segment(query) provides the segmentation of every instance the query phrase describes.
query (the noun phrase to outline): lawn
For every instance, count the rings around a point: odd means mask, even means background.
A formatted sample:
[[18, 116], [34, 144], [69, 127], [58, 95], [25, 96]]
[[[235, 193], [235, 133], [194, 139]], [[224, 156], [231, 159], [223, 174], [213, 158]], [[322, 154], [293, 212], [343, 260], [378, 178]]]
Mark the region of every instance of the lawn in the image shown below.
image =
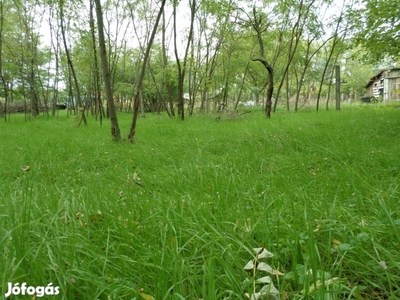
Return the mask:
[[[136, 143], [112, 142], [108, 120], [101, 126], [90, 116], [86, 127], [61, 112], [58, 116], [25, 121], [23, 115], [11, 115], [10, 122], [0, 121], [0, 299], [7, 293], [9, 284], [18, 288], [26, 281], [27, 286], [58, 287], [59, 294], [52, 298], [85, 300], [104, 299], [245, 299], [246, 292], [253, 299], [400, 299], [400, 109], [380, 106], [344, 107], [341, 111], [300, 112], [294, 113], [279, 112], [267, 121], [261, 111], [254, 111], [235, 118], [197, 115], [182, 121], [162, 115], [150, 115], [138, 122]], [[131, 115], [119, 114], [121, 131], [127, 136]], [[266, 248], [274, 257], [262, 257], [263, 249], [254, 252], [252, 248]], [[13, 296], [9, 299], [33, 299], [33, 296]]]

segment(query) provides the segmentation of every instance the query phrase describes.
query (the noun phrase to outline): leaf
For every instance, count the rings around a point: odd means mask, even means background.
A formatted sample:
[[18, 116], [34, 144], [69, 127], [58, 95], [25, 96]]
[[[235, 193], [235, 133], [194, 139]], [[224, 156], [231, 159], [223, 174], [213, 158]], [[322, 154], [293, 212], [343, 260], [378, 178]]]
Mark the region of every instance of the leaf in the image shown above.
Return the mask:
[[139, 295], [143, 298], [141, 299], [150, 300], [155, 300], [155, 298], [153, 296], [146, 294], [142, 292], [139, 292]]
[[[324, 286], [326, 287], [339, 281], [340, 281], [340, 278], [336, 277], [323, 281], [319, 280], [317, 280], [315, 284], [312, 284], [309, 288], [308, 293], [313, 293], [314, 291], [319, 289]], [[301, 292], [303, 295], [306, 291], [307, 290], [302, 290]]]
[[263, 286], [260, 291], [262, 293], [268, 293], [270, 295], [274, 294], [279, 295], [279, 292], [277, 288], [276, 288], [272, 282], [271, 283], [271, 284]]
[[247, 270], [253, 270], [254, 268], [254, 264], [253, 260], [251, 260], [245, 265], [244, 269]]
[[273, 270], [271, 266], [266, 263], [262, 262], [260, 262], [257, 266], [257, 270], [264, 271], [271, 273]]
[[356, 236], [356, 240], [360, 242], [365, 242], [369, 240], [369, 238], [368, 234], [367, 234], [363, 232], [364, 233], [361, 233]]
[[24, 166], [22, 170], [26, 172], [30, 170], [30, 167], [29, 166], [25, 166], [25, 168]]
[[245, 293], [245, 297], [248, 299], [253, 300], [258, 300], [267, 299], [263, 296], [266, 296], [261, 294], [263, 293], [258, 292], [257, 293], [253, 293], [250, 298], [250, 295], [247, 293]]
[[339, 247], [338, 246], [342, 243], [338, 240], [334, 239], [333, 242], [333, 246], [335, 249]]
[[271, 278], [269, 276], [265, 276], [256, 280], [256, 283], [267, 283], [267, 284], [271, 283]]
[[279, 292], [274, 285], [272, 281], [269, 284], [265, 285], [261, 288], [259, 292], [255, 292], [251, 294], [251, 298], [250, 295], [247, 293], [245, 293], [245, 297], [248, 299], [253, 300], [278, 300], [280, 299], [279, 294]]
[[283, 275], [285, 274], [281, 272], [272, 268], [271, 266], [263, 262], [260, 262], [257, 266], [257, 270], [264, 271], [269, 273], [273, 275]]
[[386, 262], [384, 261], [380, 261], [378, 264], [382, 270], [386, 270], [387, 268]]
[[337, 248], [342, 251], [349, 251], [353, 249], [353, 246], [347, 243], [342, 243], [344, 244], [340, 244]]
[[260, 293], [266, 297], [259, 299], [275, 300], [279, 300], [280, 298], [278, 289], [274, 286], [273, 282], [269, 283], [271, 284], [266, 285], [261, 288]]
[[284, 273], [283, 273], [275, 269], [274, 269], [272, 273], [270, 274], [275, 275], [277, 275], [282, 276], [286, 274]]
[[255, 251], [256, 257], [257, 259], [268, 258], [275, 256], [272, 254], [274, 253], [269, 252], [269, 251], [262, 247], [260, 248], [253, 248], [254, 253]]
[[140, 181], [141, 179], [136, 172], [135, 172], [132, 177], [132, 180], [135, 181]]

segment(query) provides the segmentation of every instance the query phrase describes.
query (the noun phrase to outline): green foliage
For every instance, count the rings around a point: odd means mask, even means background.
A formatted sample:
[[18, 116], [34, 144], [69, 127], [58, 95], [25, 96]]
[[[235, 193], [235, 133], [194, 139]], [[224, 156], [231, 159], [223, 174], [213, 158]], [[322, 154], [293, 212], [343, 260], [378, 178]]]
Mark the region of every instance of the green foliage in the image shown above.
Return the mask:
[[[275, 98], [285, 98], [292, 103], [299, 94], [301, 99], [308, 99], [310, 87], [321, 87], [321, 97], [327, 96], [330, 88], [332, 71], [336, 59], [349, 58], [349, 27], [353, 30], [360, 43], [376, 55], [396, 55], [398, 24], [396, 17], [398, 10], [393, 1], [366, 1], [366, 6], [359, 10], [354, 10], [357, 6], [346, 5], [343, 10], [347, 14], [341, 16], [335, 3], [329, 0], [285, 1], [268, 1], [255, 2], [257, 11], [262, 17], [262, 34], [266, 50], [265, 57], [274, 67], [274, 78], [276, 86], [282, 86], [278, 97], [275, 88]], [[71, 75], [67, 65], [59, 25], [61, 4], [65, 15], [66, 38], [83, 96], [92, 99], [99, 88], [96, 67], [100, 69], [100, 63], [95, 61], [94, 50], [98, 48], [93, 42], [88, 21], [90, 14], [82, 1], [16, 1], [4, 3], [3, 37], [2, 68], [6, 81], [13, 81], [12, 99], [32, 99], [38, 94], [41, 101], [47, 95], [57, 95], [63, 89], [69, 93]], [[248, 64], [250, 59], [258, 56], [258, 48], [249, 17], [254, 4], [247, 1], [222, 1], [208, 0], [199, 2], [196, 9], [195, 28], [188, 63], [188, 71], [184, 80], [184, 93], [193, 92], [197, 97], [195, 106], [200, 107], [200, 94], [204, 99], [213, 97], [222, 88], [228, 93], [223, 96], [231, 103], [235, 102], [240, 90], [242, 99], [249, 99], [255, 95], [261, 99], [265, 96], [266, 71], [261, 64], [253, 63]], [[131, 3], [120, 1], [104, 1], [103, 6], [106, 23], [107, 50], [116, 102], [132, 103], [135, 83], [142, 61], [142, 56], [159, 3], [155, 1], [138, 1]], [[145, 101], [164, 101], [177, 102], [177, 69], [173, 62], [173, 42], [172, 27], [168, 20], [173, 5], [178, 5], [180, 18], [186, 18], [184, 11], [188, 3], [177, 1], [168, 1], [165, 16], [164, 39], [158, 31], [151, 53], [151, 57], [143, 85]], [[343, 89], [346, 93], [356, 92], [361, 95], [365, 77], [358, 73], [370, 74], [369, 65], [358, 71], [354, 69], [347, 79], [348, 86]], [[178, 28], [178, 45], [186, 39], [187, 28]], [[337, 25], [339, 29], [337, 37], [340, 43], [333, 43], [332, 39]], [[51, 26], [52, 45], [47, 34], [42, 29]], [[329, 58], [328, 54], [335, 47], [334, 55]], [[58, 60], [58, 74], [53, 70]], [[361, 54], [357, 52], [353, 56], [358, 60]], [[57, 82], [59, 91], [52, 90]], [[0, 96], [4, 96], [4, 86], [0, 91]], [[329, 66], [323, 77], [325, 65]], [[33, 67], [34, 77], [30, 73]]]
[[[107, 126], [95, 126], [91, 120], [86, 128], [76, 128], [76, 119], [60, 115], [49, 120], [42, 116], [24, 123], [24, 116], [12, 115], [11, 122], [0, 123], [0, 161], [5, 162], [0, 170], [0, 241], [1, 291], [6, 288], [8, 282], [26, 282], [30, 285], [45, 285], [50, 282], [60, 287], [61, 299], [139, 299], [147, 296], [156, 299], [241, 299], [253, 290], [244, 280], [259, 279], [265, 275], [250, 276], [243, 268], [253, 256], [253, 246], [264, 247], [275, 255], [262, 260], [286, 275], [270, 275], [281, 299], [341, 299], [377, 297], [399, 298], [399, 211], [398, 159], [400, 126], [397, 108], [370, 105], [357, 108], [343, 108], [341, 112], [298, 113], [294, 114], [278, 113], [266, 123], [262, 112], [243, 115], [239, 118], [223, 121], [207, 116], [190, 117], [184, 124], [164, 115], [151, 115], [139, 121], [136, 145], [126, 142], [112, 143]], [[131, 116], [120, 113], [119, 118], [122, 131], [127, 131]]]
[[400, 10], [397, 0], [391, 0], [383, 1], [375, 0], [361, 1], [362, 5], [360, 9], [356, 10], [349, 15], [353, 24], [353, 28], [356, 33], [355, 38], [356, 41], [368, 50], [369, 61], [381, 60], [387, 56], [391, 56], [398, 57], [399, 53], [399, 41], [400, 23], [398, 17]]

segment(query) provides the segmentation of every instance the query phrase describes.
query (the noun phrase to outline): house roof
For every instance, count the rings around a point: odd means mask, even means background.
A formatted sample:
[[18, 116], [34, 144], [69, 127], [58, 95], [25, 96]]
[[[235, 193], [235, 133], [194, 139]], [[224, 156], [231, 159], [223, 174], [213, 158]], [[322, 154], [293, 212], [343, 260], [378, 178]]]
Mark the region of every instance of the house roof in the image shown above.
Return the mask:
[[367, 88], [372, 84], [378, 79], [379, 79], [382, 74], [386, 71], [400, 70], [400, 68], [398, 67], [391, 67], [393, 68], [388, 68], [380, 70], [379, 72], [372, 77], [370, 79], [367, 85], [366, 84], [366, 88]]

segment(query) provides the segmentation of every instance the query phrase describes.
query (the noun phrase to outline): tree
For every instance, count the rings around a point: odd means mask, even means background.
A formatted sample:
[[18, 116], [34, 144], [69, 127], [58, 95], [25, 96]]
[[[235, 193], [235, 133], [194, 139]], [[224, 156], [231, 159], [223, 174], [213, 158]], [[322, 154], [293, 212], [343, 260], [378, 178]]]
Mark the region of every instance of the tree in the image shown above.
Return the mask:
[[262, 34], [266, 31], [266, 24], [264, 24], [264, 19], [262, 14], [257, 12], [255, 5], [253, 8], [253, 15], [252, 26], [256, 33], [257, 39], [259, 46], [259, 57], [251, 59], [254, 61], [258, 61], [266, 68], [268, 72], [268, 76], [267, 85], [268, 85], [267, 92], [267, 96], [265, 106], [265, 113], [267, 118], [271, 118], [272, 99], [274, 87], [274, 70], [272, 65], [266, 60], [265, 56], [264, 43]]
[[177, 7], [178, 5], [177, 0], [175, 0], [173, 4], [174, 5], [173, 10], [173, 19], [174, 41], [174, 50], [178, 72], [178, 83], [179, 105], [178, 114], [179, 112], [182, 120], [184, 120], [184, 90], [183, 92], [185, 76], [187, 65], [189, 49], [190, 45], [193, 41], [193, 32], [194, 22], [196, 10], [196, 0], [189, 0], [190, 12], [190, 27], [184, 54], [183, 60], [182, 64], [179, 57], [177, 45], [178, 41], [177, 40]]
[[400, 7], [397, 0], [387, 0], [383, 1], [379, 0], [361, 0], [361, 8], [350, 13], [349, 18], [352, 24], [352, 28], [355, 32], [354, 41], [358, 44], [362, 45], [367, 51], [367, 60], [372, 61], [380, 60], [387, 56], [393, 56], [398, 57], [400, 54], [400, 21], [399, 17], [400, 13]]
[[136, 94], [134, 100], [133, 116], [129, 134], [127, 139], [132, 142], [134, 141], [134, 137], [136, 132], [136, 127], [139, 108], [140, 101], [142, 90], [142, 85], [144, 78], [151, 47], [155, 37], [158, 25], [162, 15], [166, 1], [167, 0], [163, 0], [161, 4], [160, 9], [158, 14], [149, 40], [147, 46], [146, 51], [143, 58], [142, 66], [138, 80], [136, 86]]
[[[6, 111], [8, 99], [8, 88], [7, 83], [5, 77], [3, 73], [3, 55], [2, 57], [3, 49], [3, 37], [4, 17], [4, 7], [3, 0], [0, 0], [0, 75], [1, 81], [3, 85], [5, 100], [4, 106], [6, 107], [4, 109], [6, 113]], [[0, 103], [0, 117], [2, 116], [3, 112], [3, 106], [1, 102]], [[5, 116], [5, 121], [7, 121], [7, 119]]]
[[70, 51], [67, 44], [65, 25], [64, 22], [65, 22], [64, 17], [64, 0], [59, 0], [60, 18], [60, 23], [61, 31], [63, 42], [65, 53], [66, 53], [68, 66], [71, 73], [75, 89], [77, 101], [78, 108], [81, 110], [81, 121], [83, 120], [84, 124], [87, 125], [87, 119], [85, 113], [85, 109], [82, 103], [80, 91], [80, 87], [78, 81], [75, 70], [74, 65], [71, 58]]
[[[285, 17], [284, 18], [284, 31], [289, 31], [289, 37], [286, 61], [282, 77], [278, 86], [275, 99], [274, 107], [274, 111], [276, 111], [277, 102], [278, 102], [281, 89], [282, 89], [285, 79], [288, 86], [289, 82], [289, 69], [297, 51], [297, 48], [304, 32], [310, 16], [313, 5], [315, 5], [315, 0], [310, 0], [307, 4], [307, 1], [300, 0], [299, 3], [294, 3], [280, 2], [278, 7], [283, 10], [282, 13]], [[286, 109], [289, 110], [289, 90], [287, 85], [287, 93]], [[290, 30], [287, 26], [288, 22], [292, 28]], [[292, 15], [294, 15], [294, 19], [292, 19]]]
[[114, 140], [119, 140], [121, 136], [117, 118], [114, 102], [112, 89], [111, 84], [111, 80], [110, 69], [108, 64], [107, 55], [105, 44], [104, 32], [103, 15], [100, 0], [95, 0], [96, 7], [96, 11], [98, 30], [100, 50], [101, 64], [102, 62], [103, 77], [104, 81], [108, 107], [111, 123], [111, 133]]

